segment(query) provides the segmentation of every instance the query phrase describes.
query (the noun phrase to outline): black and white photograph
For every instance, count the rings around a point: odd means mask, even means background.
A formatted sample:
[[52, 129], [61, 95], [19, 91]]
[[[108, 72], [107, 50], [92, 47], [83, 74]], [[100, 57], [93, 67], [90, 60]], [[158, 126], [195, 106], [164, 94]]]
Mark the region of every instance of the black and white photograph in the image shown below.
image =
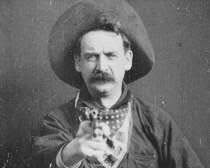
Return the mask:
[[0, 168], [207, 168], [210, 164], [210, 0], [205, 0], [0, 0], [0, 123]]

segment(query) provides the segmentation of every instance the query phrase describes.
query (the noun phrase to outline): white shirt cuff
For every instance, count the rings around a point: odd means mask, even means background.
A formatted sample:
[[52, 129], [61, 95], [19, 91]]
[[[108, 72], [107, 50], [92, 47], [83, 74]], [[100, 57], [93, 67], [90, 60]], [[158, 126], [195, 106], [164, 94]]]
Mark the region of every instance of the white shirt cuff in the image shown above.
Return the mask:
[[69, 167], [65, 165], [62, 159], [61, 155], [62, 151], [65, 146], [66, 145], [62, 146], [58, 153], [56, 157], [56, 164], [58, 167], [59, 168], [79, 168], [79, 167], [81, 164], [82, 160], [81, 160], [73, 165]]

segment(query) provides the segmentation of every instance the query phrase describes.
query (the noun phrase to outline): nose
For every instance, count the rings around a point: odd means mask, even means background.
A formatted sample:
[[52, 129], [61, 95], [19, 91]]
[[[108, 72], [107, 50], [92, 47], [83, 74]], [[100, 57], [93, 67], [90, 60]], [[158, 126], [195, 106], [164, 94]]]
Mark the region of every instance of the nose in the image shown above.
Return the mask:
[[103, 72], [107, 72], [108, 68], [108, 61], [105, 55], [104, 54], [100, 54], [98, 58], [97, 63], [96, 69]]

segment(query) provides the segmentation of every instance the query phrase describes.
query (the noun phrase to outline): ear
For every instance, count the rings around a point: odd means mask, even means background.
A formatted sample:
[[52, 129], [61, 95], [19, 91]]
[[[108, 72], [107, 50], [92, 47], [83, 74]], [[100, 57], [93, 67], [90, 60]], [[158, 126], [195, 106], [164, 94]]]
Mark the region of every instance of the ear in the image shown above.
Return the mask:
[[78, 55], [74, 55], [74, 62], [75, 70], [78, 72], [80, 72], [80, 57]]
[[125, 70], [128, 71], [131, 69], [132, 65], [133, 58], [133, 54], [132, 50], [127, 50], [129, 51], [126, 51], [125, 55], [126, 59], [125, 66]]

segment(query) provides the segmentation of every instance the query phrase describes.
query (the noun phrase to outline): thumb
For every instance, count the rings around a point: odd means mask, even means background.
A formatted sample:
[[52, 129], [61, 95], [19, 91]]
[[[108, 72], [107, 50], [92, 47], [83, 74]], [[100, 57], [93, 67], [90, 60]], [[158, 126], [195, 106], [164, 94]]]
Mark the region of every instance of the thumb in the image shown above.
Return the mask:
[[79, 137], [83, 136], [85, 134], [92, 134], [93, 131], [91, 126], [91, 122], [89, 121], [82, 121], [80, 124], [79, 128], [77, 132], [76, 136]]

